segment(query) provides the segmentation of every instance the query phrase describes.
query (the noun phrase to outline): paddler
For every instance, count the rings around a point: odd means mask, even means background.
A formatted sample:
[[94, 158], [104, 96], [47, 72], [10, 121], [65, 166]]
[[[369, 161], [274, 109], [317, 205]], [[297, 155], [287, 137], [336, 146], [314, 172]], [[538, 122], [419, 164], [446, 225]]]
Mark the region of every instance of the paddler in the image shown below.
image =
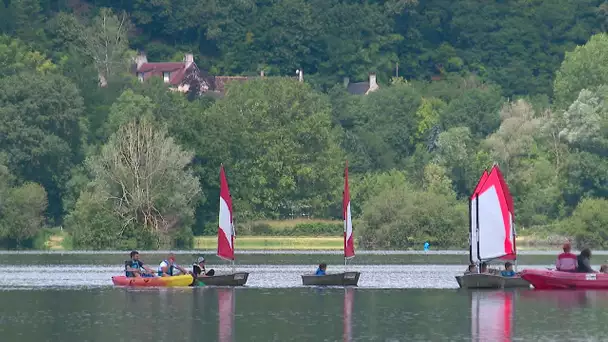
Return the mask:
[[140, 276], [149, 277], [154, 277], [154, 270], [144, 265], [144, 264], [139, 258], [139, 253], [136, 251], [132, 251], [130, 254], [130, 260], [125, 261], [125, 273], [126, 277], [142, 277]]
[[158, 275], [159, 276], [163, 277], [172, 276], [174, 275], [174, 269], [178, 269], [182, 274], [187, 274], [188, 272], [183, 268], [175, 263], [175, 257], [173, 253], [170, 253], [167, 259], [163, 260], [160, 264], [157, 271]]

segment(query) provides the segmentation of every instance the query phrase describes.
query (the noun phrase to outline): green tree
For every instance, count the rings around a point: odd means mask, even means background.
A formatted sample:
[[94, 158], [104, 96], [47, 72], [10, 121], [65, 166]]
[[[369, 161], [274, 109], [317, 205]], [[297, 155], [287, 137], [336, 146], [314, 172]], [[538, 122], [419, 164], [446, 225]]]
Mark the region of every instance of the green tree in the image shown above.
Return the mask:
[[82, 160], [82, 140], [86, 127], [82, 122], [83, 101], [77, 88], [65, 77], [58, 75], [39, 75], [29, 73], [0, 78], [0, 115], [3, 119], [0, 125], [0, 148], [8, 154], [8, 166], [18, 179], [39, 183], [44, 187], [48, 194], [49, 202], [48, 213], [50, 218], [56, 222], [60, 222], [62, 213], [62, 197], [72, 168]]
[[183, 227], [190, 228], [193, 222], [194, 206], [201, 191], [198, 179], [187, 168], [192, 160], [193, 154], [184, 151], [162, 130], [157, 129], [146, 117], [122, 125], [118, 131], [111, 136], [107, 144], [103, 146], [99, 155], [88, 159], [87, 164], [94, 178], [94, 190], [107, 201], [113, 215], [120, 220], [123, 229], [132, 225], [157, 238], [160, 244], [164, 245], [173, 240], [173, 236]]
[[[205, 189], [219, 189], [218, 170], [220, 163], [224, 163], [236, 204], [235, 215], [244, 216], [288, 217], [294, 214], [307, 214], [324, 217], [333, 212], [339, 214], [337, 197], [341, 184], [342, 167], [344, 159], [337, 143], [336, 135], [331, 126], [330, 105], [326, 97], [312, 90], [307, 84], [286, 78], [266, 78], [253, 80], [240, 84], [230, 85], [225, 97], [214, 104], [205, 115], [205, 134], [201, 136], [201, 156], [206, 164], [202, 178]], [[217, 214], [217, 204], [213, 200], [213, 207], [209, 208], [209, 220]], [[217, 198], [214, 193], [208, 198]]]
[[572, 102], [576, 100], [577, 96], [581, 90], [586, 89], [593, 91], [598, 87], [602, 85], [608, 84], [608, 51], [608, 34], [604, 33], [593, 35], [586, 44], [581, 46], [577, 46], [573, 51], [567, 53], [559, 69], [556, 73], [554, 85], [554, 101], [557, 107], [561, 109], [567, 108]]
[[608, 236], [606, 233], [605, 228], [608, 223], [608, 200], [604, 199], [596, 199], [586, 198], [579, 204], [569, 219], [565, 221], [563, 227], [565, 231], [574, 237], [577, 248], [581, 249], [585, 247], [594, 248], [606, 248], [608, 245]]

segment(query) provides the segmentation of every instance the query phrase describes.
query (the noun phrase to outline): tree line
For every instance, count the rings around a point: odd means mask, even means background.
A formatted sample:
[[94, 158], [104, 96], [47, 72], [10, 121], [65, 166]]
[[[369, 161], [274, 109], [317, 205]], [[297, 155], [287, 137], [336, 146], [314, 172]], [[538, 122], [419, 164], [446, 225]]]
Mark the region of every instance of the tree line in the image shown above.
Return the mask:
[[[98, 1], [74, 3], [11, 0], [0, 17], [0, 101], [0, 171], [5, 175], [0, 182], [0, 242], [7, 247], [31, 247], [43, 227], [64, 226], [79, 248], [183, 247], [191, 245], [193, 235], [216, 232], [220, 163], [224, 163], [234, 201], [236, 222], [299, 217], [340, 218], [343, 164], [348, 159], [351, 173], [351, 195], [359, 244], [366, 248], [403, 248], [427, 240], [442, 247], [461, 247], [468, 241], [467, 199], [482, 170], [498, 162], [514, 195], [517, 226], [526, 230], [567, 234], [583, 245], [606, 247], [608, 176], [608, 103], [608, 36], [602, 33], [604, 6], [599, 1], [495, 3], [479, 6], [470, 2], [420, 1], [314, 2], [307, 1], [175, 2], [159, 3]], [[262, 69], [271, 76], [228, 85], [224, 98], [208, 96], [190, 97], [168, 90], [162, 80], [154, 79], [141, 83], [128, 72], [132, 56], [142, 46], [151, 60], [171, 59], [183, 51], [197, 51], [199, 66], [215, 74], [253, 74]], [[340, 77], [361, 78], [370, 71], [378, 72], [381, 89], [364, 96], [348, 94]], [[309, 73], [303, 83], [289, 77], [297, 65]], [[536, 23], [558, 23], [550, 31]], [[399, 62], [400, 77], [390, 77]]]

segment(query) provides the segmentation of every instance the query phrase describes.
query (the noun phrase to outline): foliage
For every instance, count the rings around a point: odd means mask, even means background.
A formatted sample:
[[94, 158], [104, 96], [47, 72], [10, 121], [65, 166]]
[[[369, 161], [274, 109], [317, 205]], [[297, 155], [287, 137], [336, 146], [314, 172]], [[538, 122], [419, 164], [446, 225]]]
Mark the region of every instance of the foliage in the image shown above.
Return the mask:
[[[70, 1], [6, 0], [0, 13], [0, 163], [7, 173], [0, 185], [0, 239], [3, 246], [29, 248], [48, 233], [43, 227], [65, 225], [76, 248], [130, 248], [192, 245], [192, 234], [215, 234], [217, 227], [220, 163], [225, 166], [234, 202], [234, 219], [245, 233], [278, 235], [279, 228], [259, 222], [263, 219], [314, 219], [329, 223], [293, 224], [288, 234], [339, 234], [341, 214], [342, 171], [345, 159], [349, 161], [352, 207], [359, 242], [367, 248], [404, 248], [427, 239], [439, 247], [457, 247], [466, 243], [466, 201], [484, 168], [499, 163], [515, 200], [516, 224], [530, 232], [542, 226], [553, 235], [570, 226], [585, 244], [603, 246], [601, 230], [587, 230], [588, 213], [599, 209], [608, 195], [608, 71], [608, 37], [605, 32], [607, 7], [602, 0], [525, 0], [482, 2], [471, 0], [370, 0], [198, 1], [192, 0]], [[134, 50], [145, 50], [150, 61], [179, 61], [184, 53], [193, 53], [199, 69], [211, 75], [267, 75], [227, 84], [225, 93], [185, 94], [168, 90], [161, 77], [139, 82], [132, 73]], [[367, 81], [369, 73], [376, 72], [379, 89], [366, 95], [351, 95], [343, 83], [344, 76], [352, 83]], [[122, 152], [146, 165], [142, 170], [120, 156]], [[293, 80], [295, 69], [304, 71], [304, 83]]]
[[130, 227], [146, 231], [162, 241], [166, 239], [173, 240], [173, 235], [182, 226], [187, 226], [191, 223], [194, 213], [193, 206], [200, 191], [199, 181], [186, 169], [192, 158], [192, 154], [182, 151], [163, 130], [158, 130], [147, 118], [141, 118], [122, 125], [102, 148], [100, 154], [87, 160], [87, 165], [94, 178], [93, 183], [94, 192], [102, 198], [91, 203], [110, 210], [110, 217], [123, 231]]
[[565, 231], [572, 235], [575, 240], [577, 248], [581, 249], [585, 247], [594, 248], [608, 248], [608, 236], [606, 233], [605, 228], [608, 223], [608, 200], [604, 199], [592, 199], [588, 198], [582, 200], [573, 213], [571, 218], [564, 222], [564, 227]]

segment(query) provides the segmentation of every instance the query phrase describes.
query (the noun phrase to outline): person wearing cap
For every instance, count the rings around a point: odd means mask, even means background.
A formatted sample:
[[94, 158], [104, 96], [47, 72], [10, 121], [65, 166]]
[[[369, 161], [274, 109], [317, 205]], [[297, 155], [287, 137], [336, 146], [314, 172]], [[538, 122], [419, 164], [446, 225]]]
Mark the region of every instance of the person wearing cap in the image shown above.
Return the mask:
[[201, 255], [193, 265], [193, 271], [191, 272], [194, 277], [213, 276], [215, 272], [213, 269], [212, 269], [207, 272], [205, 268], [205, 258]]
[[142, 277], [140, 276], [149, 277], [154, 277], [154, 270], [144, 265], [144, 264], [139, 258], [139, 253], [136, 251], [132, 251], [130, 254], [130, 260], [125, 261], [125, 273], [126, 277]]
[[188, 272], [183, 268], [175, 263], [175, 257], [173, 253], [169, 253], [168, 259], [163, 260], [160, 264], [158, 268], [158, 276], [165, 277], [174, 275], [174, 270], [177, 269], [183, 274], [187, 274]]
[[571, 247], [570, 243], [565, 243], [563, 246], [563, 253], [559, 254], [556, 263], [556, 270], [564, 272], [576, 272], [578, 264], [577, 256], [571, 252]]

